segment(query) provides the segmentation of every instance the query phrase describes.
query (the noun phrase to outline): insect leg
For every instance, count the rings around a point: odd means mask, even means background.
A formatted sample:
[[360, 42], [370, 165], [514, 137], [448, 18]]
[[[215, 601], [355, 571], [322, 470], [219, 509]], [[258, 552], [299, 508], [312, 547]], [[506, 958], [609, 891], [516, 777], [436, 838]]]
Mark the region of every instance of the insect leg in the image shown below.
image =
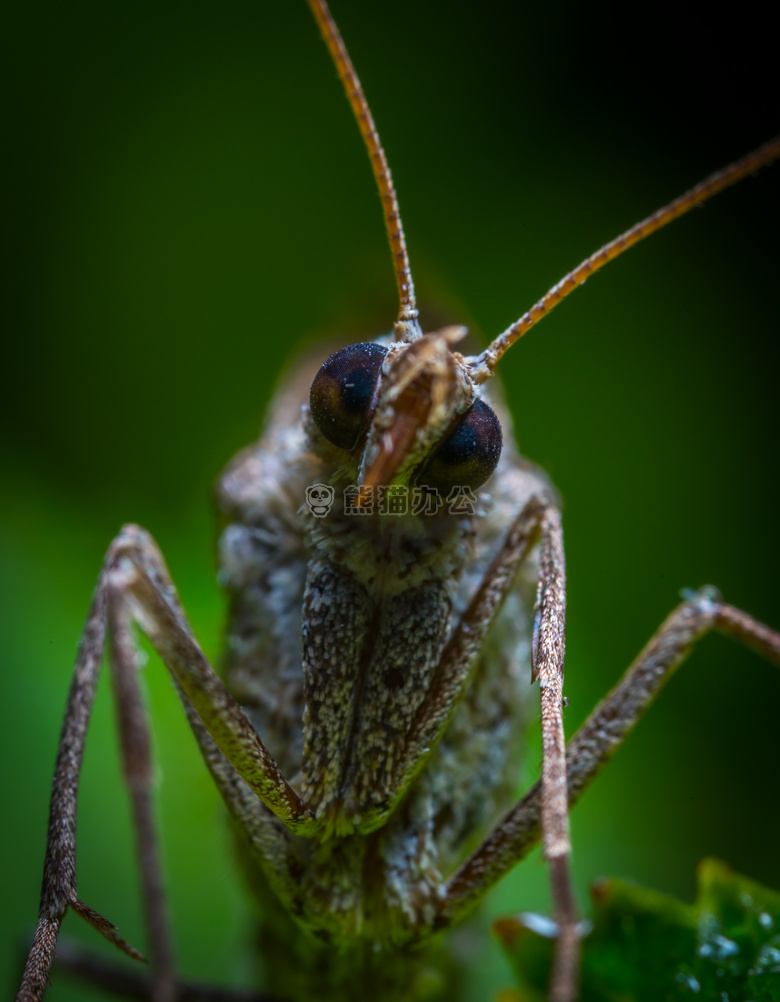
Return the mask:
[[291, 905], [297, 891], [294, 866], [295, 849], [290, 831], [305, 834], [313, 826], [308, 810], [285, 779], [244, 714], [226, 690], [197, 645], [160, 554], [149, 534], [131, 525], [120, 535], [122, 558], [116, 560], [119, 594], [127, 622], [132, 619], [142, 627], [171, 672], [191, 727], [216, 786], [279, 898]]
[[549, 868], [554, 911], [558, 932], [550, 990], [550, 1002], [570, 1002], [574, 998], [579, 966], [579, 927], [570, 874], [571, 847], [569, 829], [567, 785], [567, 761], [562, 711], [564, 671], [566, 594], [564, 553], [560, 514], [557, 508], [550, 506], [544, 510], [540, 522], [540, 561], [532, 653], [534, 677], [538, 677], [541, 697], [542, 774], [541, 778], [543, 851]]
[[414, 777], [420, 771], [445, 729], [468, 687], [475, 662], [491, 624], [512, 587], [520, 564], [538, 540], [540, 519], [551, 502], [543, 497], [534, 497], [524, 507], [512, 526], [502, 546], [483, 577], [480, 585], [445, 646], [426, 696], [406, 737], [404, 751], [399, 762], [393, 785], [397, 798], [390, 803], [388, 813], [393, 809]]
[[[614, 688], [596, 708], [569, 742], [567, 753], [569, 804], [573, 804], [619, 747], [689, 652], [694, 642], [713, 628], [744, 643], [780, 667], [780, 635], [740, 610], [725, 603], [713, 588], [702, 588], [673, 610]], [[436, 928], [443, 928], [460, 919], [494, 883], [526, 855], [541, 840], [542, 786], [537, 782], [507, 814], [469, 858], [447, 881]]]
[[265, 805], [291, 830], [304, 835], [311, 834], [317, 826], [308, 808], [282, 774], [239, 705], [232, 698], [198, 646], [175, 594], [175, 590], [158, 550], [149, 534], [135, 526], [126, 526], [113, 545], [114, 557], [112, 572], [123, 592], [123, 599], [131, 618], [147, 636], [185, 694], [216, 745], [227, 760]]
[[281, 828], [268, 820], [260, 834], [259, 803], [251, 811], [246, 801], [258, 797], [290, 829], [306, 833], [313, 825], [306, 807], [286, 781], [238, 705], [232, 699], [196, 644], [162, 559], [151, 537], [136, 526], [127, 526], [109, 548], [90, 609], [71, 686], [55, 770], [39, 921], [18, 997], [21, 1002], [41, 999], [46, 986], [62, 917], [69, 906], [129, 955], [142, 960], [141, 954], [119, 937], [111, 923], [79, 901], [76, 891], [75, 837], [78, 782], [88, 723], [105, 645], [107, 620], [110, 628], [125, 771], [133, 798], [152, 937], [162, 954], [163, 970], [168, 963], [161, 885], [151, 824], [148, 736], [135, 676], [135, 651], [129, 630], [134, 621], [146, 632], [186, 696], [185, 706], [210, 769], [222, 775], [221, 792], [236, 816], [255, 821], [247, 834], [273, 855], [271, 869], [279, 869], [285, 856]]
[[123, 772], [131, 801], [151, 964], [154, 1002], [172, 1002], [176, 997], [173, 953], [161, 862], [153, 810], [153, 774], [150, 731], [139, 683], [137, 649], [131, 633], [131, 623], [124, 605], [121, 583], [115, 581], [113, 572], [110, 568], [106, 577], [106, 604], [110, 660], [119, 732]]
[[566, 759], [562, 712], [565, 606], [565, 569], [560, 514], [556, 506], [546, 497], [534, 497], [521, 512], [444, 650], [432, 684], [408, 737], [397, 778], [397, 788], [402, 794], [442, 734], [470, 682], [472, 666], [491, 623], [514, 584], [516, 571], [535, 542], [540, 542], [540, 565], [535, 622], [533, 677], [540, 681], [542, 712], [543, 769], [542, 784], [544, 851], [550, 867], [552, 892], [559, 934], [554, 981], [556, 998], [564, 999], [576, 979], [578, 946], [577, 920], [568, 867], [570, 849], [566, 784]]
[[142, 955], [120, 937], [109, 922], [80, 902], [77, 896], [75, 850], [77, 792], [86, 734], [104, 649], [106, 624], [105, 571], [104, 566], [91, 603], [74, 671], [61, 733], [52, 787], [46, 855], [38, 923], [16, 1002], [37, 1002], [44, 993], [62, 919], [68, 907], [72, 908], [120, 948], [136, 959], [143, 959]]

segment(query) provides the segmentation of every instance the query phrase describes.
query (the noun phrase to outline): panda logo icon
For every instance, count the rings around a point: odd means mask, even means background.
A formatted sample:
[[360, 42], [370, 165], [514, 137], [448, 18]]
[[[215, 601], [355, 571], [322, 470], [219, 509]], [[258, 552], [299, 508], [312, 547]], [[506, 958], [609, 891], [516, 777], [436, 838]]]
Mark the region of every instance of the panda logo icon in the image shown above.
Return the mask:
[[316, 517], [321, 518], [328, 514], [332, 506], [335, 494], [335, 489], [331, 486], [326, 484], [318, 483], [311, 486], [306, 489], [306, 500], [310, 511]]

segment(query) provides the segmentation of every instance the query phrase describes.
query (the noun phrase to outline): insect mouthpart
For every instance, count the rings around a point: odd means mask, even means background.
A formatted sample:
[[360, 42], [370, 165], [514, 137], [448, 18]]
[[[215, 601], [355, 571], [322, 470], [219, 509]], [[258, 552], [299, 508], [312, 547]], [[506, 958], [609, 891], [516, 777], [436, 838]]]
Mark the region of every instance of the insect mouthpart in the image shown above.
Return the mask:
[[463, 328], [446, 328], [438, 333], [422, 336], [411, 343], [397, 342], [389, 347], [374, 342], [355, 344], [329, 356], [312, 383], [310, 398], [311, 417], [320, 432], [331, 444], [350, 452], [357, 451], [359, 503], [364, 503], [372, 489], [398, 483], [413, 484], [446, 493], [456, 486], [475, 490], [487, 480], [499, 461], [502, 439], [499, 421], [492, 409], [478, 397], [463, 358], [450, 347], [463, 336]]

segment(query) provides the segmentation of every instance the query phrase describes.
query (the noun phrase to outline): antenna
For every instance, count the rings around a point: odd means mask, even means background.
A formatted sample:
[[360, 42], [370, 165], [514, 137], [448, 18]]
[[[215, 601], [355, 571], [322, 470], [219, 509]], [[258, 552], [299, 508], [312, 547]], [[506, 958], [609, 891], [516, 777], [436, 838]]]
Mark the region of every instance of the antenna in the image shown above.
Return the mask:
[[307, 0], [317, 22], [342, 82], [370, 157], [373, 171], [381, 196], [385, 221], [391, 248], [399, 296], [399, 313], [395, 328], [395, 340], [411, 342], [423, 335], [419, 323], [414, 288], [400, 213], [390, 170], [378, 133], [361, 85], [338, 29], [324, 0]]
[[711, 175], [665, 206], [638, 223], [588, 257], [547, 292], [535, 305], [495, 339], [472, 363], [471, 375], [476, 383], [482, 383], [492, 376], [498, 361], [511, 346], [575, 289], [606, 264], [640, 241], [724, 189], [771, 162], [780, 156], [780, 135], [740, 159]]

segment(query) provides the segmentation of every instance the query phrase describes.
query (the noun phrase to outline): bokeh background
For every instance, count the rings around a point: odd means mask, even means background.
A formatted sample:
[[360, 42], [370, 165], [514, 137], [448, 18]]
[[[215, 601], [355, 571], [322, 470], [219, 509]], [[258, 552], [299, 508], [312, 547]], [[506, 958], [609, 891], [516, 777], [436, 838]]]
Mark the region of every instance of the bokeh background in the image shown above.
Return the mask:
[[[222, 607], [215, 581], [210, 485], [229, 456], [256, 435], [275, 380], [296, 345], [321, 333], [347, 342], [388, 330], [395, 312], [394, 287], [376, 194], [360, 140], [309, 13], [302, 2], [43, 3], [8, 10], [4, 35], [3, 325], [0, 476], [0, 763], [3, 794], [2, 986], [10, 995], [16, 949], [36, 918], [51, 769], [76, 643], [103, 552], [123, 520], [144, 524], [160, 542], [202, 644], [218, 658]], [[536, 4], [334, 0], [333, 7], [369, 97], [396, 179], [420, 301], [431, 317], [464, 321], [484, 339], [501, 330], [581, 258], [643, 216], [777, 131], [774, 35], [763, 7], [747, 2], [707, 24], [693, 5]], [[734, 602], [778, 626], [777, 288], [780, 172], [767, 169], [608, 267], [511, 352], [501, 366], [522, 449], [549, 469], [564, 497], [569, 572], [568, 727], [573, 730], [675, 604], [679, 588], [713, 582]], [[573, 815], [575, 876], [581, 901], [595, 876], [617, 874], [690, 899], [698, 859], [715, 854], [755, 878], [780, 888], [778, 768], [780, 673], [724, 639], [708, 638]], [[147, 677], [160, 762], [161, 810], [178, 945], [188, 975], [237, 982], [251, 979], [251, 910], [234, 870], [221, 814], [163, 669], [152, 663]], [[128, 817], [117, 765], [110, 694], [102, 684], [87, 750], [80, 815], [80, 895], [142, 942]], [[484, 948], [473, 964], [473, 997], [483, 999], [511, 978], [487, 932], [488, 915], [548, 907], [545, 871], [537, 857], [518, 868], [491, 896], [475, 938]], [[50, 999], [80, 999], [84, 992], [55, 983]], [[95, 945], [96, 936], [71, 917], [66, 929]]]

